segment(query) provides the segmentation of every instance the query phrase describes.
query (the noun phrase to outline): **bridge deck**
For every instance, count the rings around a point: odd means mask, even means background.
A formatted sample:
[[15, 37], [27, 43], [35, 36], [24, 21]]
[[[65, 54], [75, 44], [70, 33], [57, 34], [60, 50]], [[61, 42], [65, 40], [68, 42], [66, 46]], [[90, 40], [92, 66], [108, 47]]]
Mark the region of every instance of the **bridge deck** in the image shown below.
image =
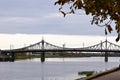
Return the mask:
[[120, 52], [120, 50], [113, 50], [101, 49], [103, 50], [99, 49], [95, 50], [96, 49], [42, 49], [44, 50], [40, 49], [32, 49], [28, 50], [1, 50], [1, 52], [9, 53], [13, 52], [13, 53], [26, 52]]

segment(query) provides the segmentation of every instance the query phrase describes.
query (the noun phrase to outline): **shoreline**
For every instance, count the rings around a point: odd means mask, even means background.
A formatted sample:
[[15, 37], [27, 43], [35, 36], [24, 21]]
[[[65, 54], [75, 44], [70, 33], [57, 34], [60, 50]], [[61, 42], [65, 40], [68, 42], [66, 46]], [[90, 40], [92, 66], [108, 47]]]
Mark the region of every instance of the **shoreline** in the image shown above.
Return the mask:
[[[120, 70], [120, 67], [116, 67], [111, 69], [110, 69], [103, 72], [97, 73], [90, 76], [77, 79], [75, 80], [91, 80], [102, 76], [109, 75], [111, 73], [113, 73], [119, 70]], [[113, 80], [114, 80], [114, 79], [113, 78]]]

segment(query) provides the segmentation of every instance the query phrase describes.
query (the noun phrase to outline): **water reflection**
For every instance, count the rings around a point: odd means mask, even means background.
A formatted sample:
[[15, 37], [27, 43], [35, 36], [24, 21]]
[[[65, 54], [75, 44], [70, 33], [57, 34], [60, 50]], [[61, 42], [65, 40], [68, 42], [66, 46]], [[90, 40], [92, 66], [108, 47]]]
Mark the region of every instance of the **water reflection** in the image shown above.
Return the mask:
[[44, 74], [45, 74], [44, 69], [44, 63], [41, 63], [41, 72], [42, 72], [41, 76], [41, 80], [45, 80], [44, 77], [45, 77]]
[[[47, 61], [45, 62], [51, 62], [49, 61], [56, 62], [105, 62], [104, 59], [104, 57], [82, 57], [80, 58], [48, 58], [44, 59]], [[118, 57], [110, 57], [108, 58], [109, 60], [107, 61], [112, 62], [120, 62], [120, 58]], [[41, 61], [37, 58], [33, 59], [31, 60], [33, 61]]]
[[64, 58], [64, 61], [63, 58], [46, 58], [46, 62], [41, 64], [40, 59], [35, 59], [19, 61], [13, 62], [15, 63], [9, 62], [4, 62], [6, 63], [2, 62], [0, 64], [0, 78], [1, 78], [0, 80], [73, 80], [79, 77], [78, 72], [83, 71], [103, 71], [114, 67], [119, 66], [119, 58], [110, 58], [110, 62], [106, 63], [104, 62], [104, 58]]

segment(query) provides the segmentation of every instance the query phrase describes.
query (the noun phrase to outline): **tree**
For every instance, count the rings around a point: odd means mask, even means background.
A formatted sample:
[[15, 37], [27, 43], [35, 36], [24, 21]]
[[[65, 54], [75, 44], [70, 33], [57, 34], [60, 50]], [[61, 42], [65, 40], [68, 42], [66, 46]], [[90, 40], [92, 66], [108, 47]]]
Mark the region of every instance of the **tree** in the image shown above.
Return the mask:
[[[84, 10], [87, 16], [88, 15], [92, 15], [93, 17], [91, 24], [95, 24], [101, 27], [105, 27], [105, 32], [106, 36], [109, 31], [110, 34], [114, 27], [118, 35], [118, 38], [117, 36], [116, 41], [119, 41], [120, 37], [120, 0], [57, 0], [55, 3], [55, 5], [59, 5], [60, 7], [59, 6], [59, 10], [64, 16], [64, 17], [68, 14], [74, 14], [80, 10]], [[66, 5], [67, 7], [70, 10], [68, 11], [64, 9], [66, 9]], [[112, 23], [116, 24], [113, 26], [111, 26], [111, 22]], [[101, 24], [104, 23], [104, 25]]]

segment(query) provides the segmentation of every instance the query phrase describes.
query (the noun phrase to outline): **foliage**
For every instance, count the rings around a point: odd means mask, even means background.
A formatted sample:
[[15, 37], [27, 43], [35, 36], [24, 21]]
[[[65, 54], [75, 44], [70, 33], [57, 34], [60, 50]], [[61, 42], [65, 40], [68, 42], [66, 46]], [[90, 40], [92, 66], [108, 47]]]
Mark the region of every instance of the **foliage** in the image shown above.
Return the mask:
[[[55, 5], [60, 5], [59, 10], [64, 16], [65, 18], [66, 14], [75, 14], [76, 12], [76, 11], [80, 10], [84, 10], [86, 14], [86, 15], [90, 15], [89, 14], [93, 16], [93, 18], [91, 24], [95, 24], [102, 27], [105, 27], [105, 32], [106, 36], [109, 31], [110, 34], [113, 29], [114, 26], [116, 31], [118, 34], [118, 38], [117, 36], [116, 41], [119, 41], [120, 37], [120, 0], [59, 0], [55, 2]], [[64, 10], [65, 5], [67, 5], [67, 6], [69, 10], [69, 11]], [[113, 21], [115, 25], [113, 26], [111, 26], [111, 24]], [[104, 23], [104, 25], [100, 25], [103, 23]]]
[[94, 71], [84, 71], [82, 72], [78, 72], [79, 75], [83, 75], [90, 76], [94, 74]]

